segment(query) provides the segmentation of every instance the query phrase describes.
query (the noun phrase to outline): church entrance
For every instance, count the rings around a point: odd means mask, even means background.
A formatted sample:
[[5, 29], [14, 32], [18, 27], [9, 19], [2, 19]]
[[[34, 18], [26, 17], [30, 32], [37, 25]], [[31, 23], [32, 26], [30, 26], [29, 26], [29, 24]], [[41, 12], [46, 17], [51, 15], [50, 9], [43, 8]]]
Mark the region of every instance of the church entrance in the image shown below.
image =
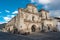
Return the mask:
[[50, 27], [48, 25], [48, 31], [50, 31]]
[[31, 28], [32, 32], [35, 32], [36, 30], [35, 26], [36, 28], [35, 24], [34, 26], [33, 24]]
[[12, 33], [17, 34], [18, 33], [18, 29], [14, 27], [13, 31], [14, 29], [14, 32]]
[[46, 25], [48, 26], [48, 31], [50, 31], [51, 24]]

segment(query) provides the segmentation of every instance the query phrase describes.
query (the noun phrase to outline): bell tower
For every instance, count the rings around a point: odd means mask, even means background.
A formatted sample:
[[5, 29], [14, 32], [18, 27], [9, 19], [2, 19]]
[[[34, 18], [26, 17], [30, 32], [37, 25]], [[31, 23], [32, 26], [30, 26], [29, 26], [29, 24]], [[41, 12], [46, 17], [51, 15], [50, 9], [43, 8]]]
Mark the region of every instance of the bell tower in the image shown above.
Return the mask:
[[27, 8], [30, 13], [38, 13], [38, 11], [35, 5], [31, 4], [29, 4], [28, 3]]
[[42, 19], [49, 19], [49, 12], [43, 9], [42, 8], [39, 12], [41, 13]]

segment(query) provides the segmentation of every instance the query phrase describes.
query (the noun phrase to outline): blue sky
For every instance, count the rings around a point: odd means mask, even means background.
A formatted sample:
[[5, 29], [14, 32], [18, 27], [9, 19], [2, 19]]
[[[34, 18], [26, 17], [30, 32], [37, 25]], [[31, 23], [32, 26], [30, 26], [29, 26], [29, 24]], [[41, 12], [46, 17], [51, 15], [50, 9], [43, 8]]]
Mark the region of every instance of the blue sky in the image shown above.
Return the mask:
[[10, 18], [12, 18], [18, 13], [17, 9], [18, 11], [18, 8], [26, 8], [26, 5], [32, 3], [30, 4], [34, 4], [37, 8], [39, 11], [42, 7], [43, 8], [47, 10], [49, 10], [51, 16], [56, 16], [60, 17], [60, 0], [0, 0], [0, 24], [3, 23], [8, 22], [8, 21], [12, 19]]

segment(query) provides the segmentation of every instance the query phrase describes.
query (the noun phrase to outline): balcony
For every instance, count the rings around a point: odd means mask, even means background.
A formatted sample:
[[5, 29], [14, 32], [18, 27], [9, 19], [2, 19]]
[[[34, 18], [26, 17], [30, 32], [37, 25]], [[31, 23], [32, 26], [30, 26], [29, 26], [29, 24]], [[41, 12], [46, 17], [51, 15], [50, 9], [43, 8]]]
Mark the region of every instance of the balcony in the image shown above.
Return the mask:
[[35, 21], [24, 19], [24, 22], [36, 23], [40, 23], [42, 21]]

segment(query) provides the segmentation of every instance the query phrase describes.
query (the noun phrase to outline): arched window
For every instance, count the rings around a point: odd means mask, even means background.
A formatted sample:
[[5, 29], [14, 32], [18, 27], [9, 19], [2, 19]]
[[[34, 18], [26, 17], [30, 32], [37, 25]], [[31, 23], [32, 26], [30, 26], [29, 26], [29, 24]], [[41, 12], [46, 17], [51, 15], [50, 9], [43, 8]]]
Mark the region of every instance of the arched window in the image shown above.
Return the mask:
[[34, 21], [34, 15], [32, 18], [32, 21]]

